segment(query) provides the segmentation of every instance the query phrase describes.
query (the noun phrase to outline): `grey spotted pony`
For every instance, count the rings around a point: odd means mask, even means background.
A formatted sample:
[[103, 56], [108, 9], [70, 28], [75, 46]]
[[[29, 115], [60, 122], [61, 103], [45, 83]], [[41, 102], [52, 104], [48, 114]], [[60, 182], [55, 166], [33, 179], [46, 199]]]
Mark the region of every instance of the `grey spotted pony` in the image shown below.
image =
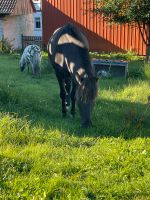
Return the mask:
[[28, 66], [28, 72], [29, 70], [29, 65], [31, 66], [32, 72], [33, 75], [40, 74], [40, 70], [41, 56], [41, 50], [39, 46], [35, 45], [30, 45], [25, 48], [20, 60], [19, 64], [21, 72], [22, 71], [24, 71], [25, 67]]

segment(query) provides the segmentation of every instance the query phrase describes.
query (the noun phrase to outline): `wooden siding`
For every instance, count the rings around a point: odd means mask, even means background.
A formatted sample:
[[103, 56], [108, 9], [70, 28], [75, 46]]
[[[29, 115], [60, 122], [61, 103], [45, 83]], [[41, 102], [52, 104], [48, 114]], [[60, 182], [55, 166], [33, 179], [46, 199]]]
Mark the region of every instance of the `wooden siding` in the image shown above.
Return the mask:
[[14, 15], [12, 16], [17, 15], [24, 15], [31, 14], [35, 12], [35, 9], [33, 5], [32, 0], [17, 0], [16, 4], [13, 11], [11, 15]]
[[130, 50], [135, 52], [140, 55], [146, 55], [146, 47], [142, 40], [138, 27], [134, 25], [127, 25], [129, 24], [121, 25], [113, 24], [111, 25], [104, 20], [103, 16], [97, 15], [89, 11], [94, 5], [86, 0], [43, 0], [42, 4], [43, 16], [43, 41], [46, 46], [48, 41], [54, 30], [68, 22], [71, 22], [77, 25], [84, 32], [87, 37], [89, 41], [90, 46], [90, 50], [100, 52], [104, 51], [107, 52], [124, 52]]

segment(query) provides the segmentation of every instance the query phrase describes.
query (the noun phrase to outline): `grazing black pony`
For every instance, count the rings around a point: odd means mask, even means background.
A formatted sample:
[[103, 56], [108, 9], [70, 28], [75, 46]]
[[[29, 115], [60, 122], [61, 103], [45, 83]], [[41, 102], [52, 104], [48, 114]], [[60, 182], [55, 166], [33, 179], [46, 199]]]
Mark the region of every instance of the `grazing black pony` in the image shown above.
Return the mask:
[[58, 80], [60, 89], [60, 97], [62, 100], [62, 112], [65, 117], [67, 112], [67, 108], [70, 104], [70, 98], [71, 100], [71, 113], [74, 117], [75, 113], [75, 100], [79, 108], [81, 119], [81, 123], [83, 127], [89, 127], [91, 124], [91, 116], [92, 110], [97, 93], [97, 78], [95, 77], [93, 68], [90, 61], [88, 41], [81, 31], [74, 25], [70, 23], [56, 30], [53, 34], [49, 41], [48, 46], [47, 45], [50, 60], [55, 70], [56, 76]]

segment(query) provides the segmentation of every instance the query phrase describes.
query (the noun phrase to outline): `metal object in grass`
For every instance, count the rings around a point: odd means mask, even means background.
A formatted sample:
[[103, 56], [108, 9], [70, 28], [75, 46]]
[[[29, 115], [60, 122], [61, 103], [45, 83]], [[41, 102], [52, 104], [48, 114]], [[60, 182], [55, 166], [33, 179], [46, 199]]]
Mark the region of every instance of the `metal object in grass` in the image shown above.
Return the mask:
[[125, 77], [126, 79], [128, 72], [128, 63], [127, 61], [113, 60], [94, 59], [92, 60], [92, 64], [95, 69], [96, 74], [97, 74], [104, 77]]

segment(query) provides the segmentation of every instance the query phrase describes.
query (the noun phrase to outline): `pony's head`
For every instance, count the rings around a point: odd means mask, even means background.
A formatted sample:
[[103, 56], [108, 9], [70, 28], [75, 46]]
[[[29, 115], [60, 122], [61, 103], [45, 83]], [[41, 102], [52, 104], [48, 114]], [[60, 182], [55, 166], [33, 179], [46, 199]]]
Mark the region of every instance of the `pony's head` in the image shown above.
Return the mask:
[[20, 60], [19, 65], [21, 72], [23, 72], [25, 68], [25, 64], [26, 63], [22, 62], [22, 60]]
[[76, 98], [80, 113], [81, 121], [82, 128], [83, 127], [90, 127], [92, 124], [91, 120], [91, 116], [94, 104], [95, 98], [96, 98], [98, 89], [97, 84], [97, 80], [99, 80], [95, 77], [85, 77], [78, 86], [76, 93]]

